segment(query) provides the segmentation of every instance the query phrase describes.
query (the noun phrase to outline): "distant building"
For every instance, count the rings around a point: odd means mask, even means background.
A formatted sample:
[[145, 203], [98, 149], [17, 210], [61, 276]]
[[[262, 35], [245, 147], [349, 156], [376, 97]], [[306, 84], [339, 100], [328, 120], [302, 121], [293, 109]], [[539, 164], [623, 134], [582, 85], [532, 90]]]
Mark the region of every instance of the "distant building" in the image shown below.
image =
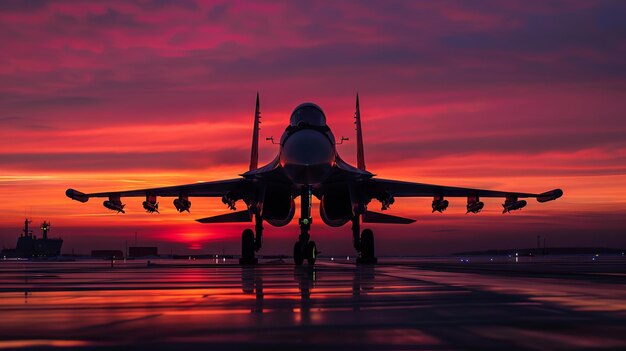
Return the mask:
[[9, 257], [30, 258], [43, 258], [60, 256], [60, 253], [63, 241], [61, 238], [48, 238], [48, 232], [50, 228], [50, 224], [44, 221], [41, 226], [42, 234], [42, 238], [38, 238], [32, 234], [32, 230], [29, 230], [29, 225], [32, 221], [28, 219], [25, 219], [23, 232], [18, 239], [17, 244], [15, 249], [6, 249], [2, 251], [2, 255]]
[[122, 251], [120, 250], [92, 250], [91, 253], [91, 257], [97, 258], [110, 259], [121, 259], [124, 257]]
[[129, 251], [128, 253], [129, 257], [135, 257], [154, 256], [158, 256], [158, 248], [156, 247], [143, 247], [135, 246], [133, 247], [129, 247]]

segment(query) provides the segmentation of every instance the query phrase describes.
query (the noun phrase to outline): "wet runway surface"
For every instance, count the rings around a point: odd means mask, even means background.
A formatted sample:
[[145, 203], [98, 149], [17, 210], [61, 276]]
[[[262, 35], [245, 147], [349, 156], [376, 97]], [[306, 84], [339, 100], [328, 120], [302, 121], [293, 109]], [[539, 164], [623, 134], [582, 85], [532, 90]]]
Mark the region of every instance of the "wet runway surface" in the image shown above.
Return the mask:
[[356, 266], [351, 262], [322, 260], [315, 268], [295, 267], [290, 263], [265, 262], [255, 267], [242, 267], [231, 262], [155, 260], [148, 266], [146, 261], [116, 262], [113, 268], [105, 261], [49, 262], [0, 262], [0, 349], [192, 349], [343, 349], [402, 350], [423, 349], [446, 350], [466, 349], [487, 350], [520, 349], [538, 350], [579, 349], [626, 349], [626, 257], [536, 258], [502, 258], [492, 261], [488, 258], [461, 262], [458, 258], [428, 259], [382, 259], [378, 266]]

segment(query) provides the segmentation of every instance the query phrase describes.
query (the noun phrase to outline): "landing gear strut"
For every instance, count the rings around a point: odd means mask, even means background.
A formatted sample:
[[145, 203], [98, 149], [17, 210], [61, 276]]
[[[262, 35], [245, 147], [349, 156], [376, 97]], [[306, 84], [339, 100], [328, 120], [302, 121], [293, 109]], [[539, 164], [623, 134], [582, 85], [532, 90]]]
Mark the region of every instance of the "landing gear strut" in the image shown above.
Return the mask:
[[360, 228], [360, 215], [355, 215], [352, 220], [353, 244], [356, 251], [360, 253], [359, 257], [357, 259], [357, 264], [377, 264], [377, 259], [375, 255], [374, 235], [372, 229], [364, 229], [359, 236]]
[[310, 266], [314, 265], [317, 257], [317, 249], [314, 241], [309, 241], [310, 237], [309, 232], [312, 223], [311, 212], [312, 189], [311, 186], [304, 186], [301, 191], [301, 215], [299, 219], [300, 232], [299, 239], [294, 245], [294, 263], [298, 266], [302, 265], [305, 258]]
[[262, 217], [257, 214], [254, 215], [255, 221], [255, 233], [250, 229], [245, 229], [242, 233], [242, 249], [241, 253], [240, 264], [257, 264], [258, 260], [255, 256], [255, 252], [257, 252], [261, 249], [262, 245], [262, 234], [263, 230], [262, 221]]

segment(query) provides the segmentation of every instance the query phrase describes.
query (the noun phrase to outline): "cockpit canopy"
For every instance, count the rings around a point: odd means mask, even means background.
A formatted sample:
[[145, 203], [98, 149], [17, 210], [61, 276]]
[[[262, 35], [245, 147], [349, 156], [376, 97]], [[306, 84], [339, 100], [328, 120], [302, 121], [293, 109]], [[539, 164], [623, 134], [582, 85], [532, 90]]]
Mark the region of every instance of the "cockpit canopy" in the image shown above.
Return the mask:
[[321, 108], [317, 105], [313, 103], [304, 103], [297, 106], [292, 113], [290, 120], [290, 126], [297, 126], [302, 124], [321, 127], [326, 125], [326, 118], [324, 113]]

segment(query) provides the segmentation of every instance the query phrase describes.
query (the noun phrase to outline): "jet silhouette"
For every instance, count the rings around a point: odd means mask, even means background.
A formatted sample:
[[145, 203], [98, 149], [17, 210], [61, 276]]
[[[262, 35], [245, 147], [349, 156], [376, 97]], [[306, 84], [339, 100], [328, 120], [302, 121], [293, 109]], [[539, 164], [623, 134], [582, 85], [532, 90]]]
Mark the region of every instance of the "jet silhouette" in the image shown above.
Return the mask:
[[[311, 240], [309, 232], [312, 224], [311, 207], [312, 197], [320, 200], [320, 215], [323, 222], [331, 227], [339, 227], [351, 221], [354, 247], [358, 253], [358, 263], [376, 263], [373, 231], [369, 229], [360, 230], [361, 223], [385, 223], [408, 224], [415, 220], [372, 211], [367, 208], [373, 199], [380, 202], [382, 211], [389, 209], [397, 197], [432, 197], [432, 211], [442, 212], [449, 206], [445, 197], [467, 197], [467, 213], [479, 213], [485, 206], [480, 197], [495, 197], [504, 198], [503, 213], [523, 208], [528, 203], [518, 198], [536, 198], [538, 202], [547, 202], [561, 197], [563, 192], [559, 189], [537, 194], [455, 187], [381, 179], [366, 170], [359, 100], [357, 93], [355, 117], [357, 152], [357, 167], [344, 162], [336, 150], [337, 142], [327, 123], [325, 114], [319, 106], [309, 102], [298, 105], [292, 112], [289, 124], [277, 143], [273, 138], [266, 138], [280, 145], [278, 154], [272, 161], [262, 167], [258, 167], [259, 128], [261, 116], [259, 108], [259, 96], [257, 92], [249, 170], [235, 179], [156, 188], [95, 193], [84, 193], [69, 188], [65, 195], [74, 200], [86, 202], [93, 197], [109, 198], [102, 203], [106, 208], [123, 213], [125, 205], [121, 202], [121, 197], [146, 197], [143, 206], [148, 213], [158, 212], [157, 197], [176, 197], [173, 203], [178, 212], [189, 211], [191, 206], [190, 197], [221, 197], [223, 203], [234, 212], [196, 220], [203, 223], [255, 222], [254, 231], [248, 228], [242, 232], [242, 249], [240, 263], [245, 264], [256, 263], [255, 252], [262, 248], [263, 220], [273, 226], [285, 226], [293, 219], [296, 209], [294, 199], [300, 195], [299, 236], [294, 246], [293, 258], [296, 265], [302, 265], [306, 258], [309, 265], [314, 265], [318, 252], [315, 242]], [[236, 203], [241, 200], [247, 208], [236, 212]]]

